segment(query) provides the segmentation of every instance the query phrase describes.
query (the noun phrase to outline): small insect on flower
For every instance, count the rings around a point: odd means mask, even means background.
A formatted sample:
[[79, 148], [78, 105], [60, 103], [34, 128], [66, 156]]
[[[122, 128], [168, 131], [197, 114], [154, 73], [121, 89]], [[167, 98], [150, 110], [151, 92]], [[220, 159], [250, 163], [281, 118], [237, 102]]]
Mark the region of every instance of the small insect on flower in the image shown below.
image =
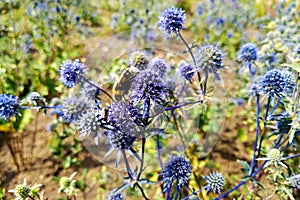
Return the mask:
[[222, 173], [217, 172], [213, 172], [208, 175], [210, 176], [204, 176], [203, 178], [206, 180], [207, 184], [205, 187], [206, 187], [206, 192], [209, 192], [211, 189], [214, 193], [218, 193], [220, 194], [223, 189], [224, 183], [225, 183], [225, 179]]
[[172, 8], [168, 8], [159, 16], [158, 25], [160, 29], [161, 30], [168, 36], [173, 36], [177, 34], [178, 34], [179, 31], [184, 29], [183, 24], [184, 24], [186, 20], [186, 16], [184, 10], [183, 10], [179, 8], [171, 7]]
[[67, 60], [63, 62], [60, 66], [59, 72], [60, 76], [60, 80], [66, 87], [71, 88], [81, 82], [85, 75], [87, 70], [85, 65], [81, 63], [80, 62], [77, 58], [75, 61]]
[[20, 106], [19, 104], [18, 97], [8, 94], [0, 94], [0, 118], [7, 120], [11, 117], [19, 113], [17, 111]]

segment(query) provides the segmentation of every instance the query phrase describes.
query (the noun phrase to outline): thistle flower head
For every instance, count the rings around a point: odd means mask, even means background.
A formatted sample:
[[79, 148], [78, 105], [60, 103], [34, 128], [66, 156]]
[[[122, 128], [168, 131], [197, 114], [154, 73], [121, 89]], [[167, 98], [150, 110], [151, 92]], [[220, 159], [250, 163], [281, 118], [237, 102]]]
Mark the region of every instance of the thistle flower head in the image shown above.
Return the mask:
[[11, 117], [17, 114], [18, 113], [17, 109], [18, 109], [20, 105], [19, 104], [18, 97], [8, 94], [0, 94], [0, 118], [7, 120]]
[[80, 63], [78, 59], [74, 60], [76, 61], [67, 60], [63, 62], [60, 66], [59, 72], [60, 76], [60, 80], [66, 87], [71, 88], [78, 84], [83, 78], [86, 73], [86, 68], [84, 64]]
[[7, 191], [14, 194], [16, 198], [14, 199], [16, 200], [21, 200], [30, 198], [31, 199], [35, 199], [36, 195], [38, 195], [38, 192], [42, 184], [36, 184], [32, 186], [28, 186], [26, 183], [26, 178], [24, 178], [24, 180], [23, 184], [20, 184], [16, 185], [15, 189], [11, 189]]
[[284, 112], [286, 113], [282, 113], [277, 116], [275, 120], [276, 122], [276, 126], [277, 130], [274, 132], [277, 134], [286, 134], [290, 131], [291, 127], [292, 120], [291, 116], [288, 113]]
[[135, 79], [134, 83], [132, 85], [132, 92], [131, 96], [133, 99], [140, 100], [147, 99], [149, 98], [156, 102], [160, 103], [165, 101], [165, 96], [167, 89], [165, 82], [164, 82], [158, 74], [152, 71], [146, 70], [147, 71], [140, 72]]
[[114, 148], [120, 150], [126, 150], [130, 148], [133, 144], [136, 138], [126, 133], [116, 130], [109, 130], [104, 133], [107, 140], [112, 146]]
[[[100, 89], [90, 84], [91, 83], [84, 82], [83, 87], [82, 86], [81, 92], [82, 96], [84, 96], [87, 100], [92, 101], [96, 101], [94, 100], [98, 97], [97, 96], [101, 94], [101, 93]], [[96, 85], [98, 84], [96, 83], [92, 83]]]
[[79, 119], [76, 123], [79, 132], [79, 136], [86, 136], [92, 134], [97, 134], [97, 132], [101, 130], [102, 123], [105, 117], [105, 113], [104, 109], [100, 109], [96, 108], [98, 109], [89, 109], [83, 112]]
[[60, 187], [58, 191], [60, 193], [64, 193], [68, 196], [76, 196], [77, 194], [77, 188], [76, 186], [77, 180], [74, 179], [75, 175], [76, 177], [77, 172], [73, 172], [75, 173], [72, 173], [70, 177], [66, 177], [66, 176], [60, 178], [59, 183]]
[[268, 160], [272, 162], [279, 162], [282, 158], [282, 154], [279, 149], [274, 148], [270, 150], [267, 155]]
[[144, 70], [148, 67], [149, 61], [148, 57], [146, 56], [144, 52], [139, 51], [135, 51], [130, 55], [129, 64], [133, 67], [135, 67], [139, 69], [140, 70]]
[[122, 132], [127, 133], [125, 134], [135, 135], [137, 130], [136, 131], [137, 127], [135, 123], [136, 119], [136, 117], [137, 116], [133, 115], [131, 108], [127, 103], [121, 102], [116, 102], [112, 104], [112, 105], [109, 109], [108, 115], [107, 117], [109, 122], [119, 130]]
[[70, 123], [79, 119], [88, 107], [88, 106], [85, 100], [78, 97], [72, 97], [64, 100], [59, 111], [62, 117], [65, 121], [66, 123]]
[[192, 65], [190, 63], [186, 62], [180, 62], [178, 67], [179, 69], [180, 75], [186, 79], [186, 80], [191, 81], [193, 79], [194, 73], [194, 69]]
[[110, 191], [110, 192], [107, 197], [107, 200], [123, 200], [124, 199], [121, 193], [117, 192], [119, 193], [115, 193], [115, 190], [114, 190]]
[[198, 70], [207, 72], [216, 73], [221, 69], [223, 69], [224, 68], [223, 63], [223, 57], [224, 57], [223, 53], [217, 46], [213, 45], [206, 45], [204, 46], [203, 46], [198, 49], [197, 58], [197, 66]]
[[149, 70], [150, 70], [157, 73], [160, 77], [164, 77], [166, 74], [167, 66], [164, 60], [162, 59], [155, 59], [151, 61], [149, 65]]
[[172, 185], [175, 181], [175, 186], [176, 184], [179, 191], [183, 186], [187, 186], [191, 172], [191, 166], [186, 158], [182, 156], [173, 156], [166, 161], [165, 167], [162, 172], [163, 179], [164, 183], [163, 189], [164, 191], [169, 190], [172, 186]]
[[292, 90], [294, 86], [294, 80], [293, 82], [294, 77], [293, 77], [292, 73], [289, 72], [285, 70], [272, 69], [274, 70], [269, 71], [264, 75], [262, 77], [259, 81], [258, 84], [258, 90], [259, 94], [272, 96], [275, 95], [278, 97], [282, 97], [284, 96]]
[[238, 60], [242, 61], [251, 62], [257, 60], [257, 50], [258, 52], [256, 45], [252, 43], [246, 43], [248, 44], [244, 44], [241, 48], [238, 54]]
[[206, 176], [202, 177], [206, 180], [207, 184], [206, 186], [206, 190], [208, 193], [211, 189], [214, 193], [218, 193], [220, 194], [223, 189], [224, 183], [225, 183], [225, 179], [222, 173], [217, 172], [213, 172], [208, 175], [210, 176]]
[[183, 10], [179, 8], [171, 7], [164, 10], [164, 11], [159, 17], [158, 21], [158, 25], [160, 29], [161, 30], [167, 35], [172, 36], [178, 33], [179, 31], [184, 29], [183, 24], [184, 24], [186, 20], [186, 16], [184, 10]]

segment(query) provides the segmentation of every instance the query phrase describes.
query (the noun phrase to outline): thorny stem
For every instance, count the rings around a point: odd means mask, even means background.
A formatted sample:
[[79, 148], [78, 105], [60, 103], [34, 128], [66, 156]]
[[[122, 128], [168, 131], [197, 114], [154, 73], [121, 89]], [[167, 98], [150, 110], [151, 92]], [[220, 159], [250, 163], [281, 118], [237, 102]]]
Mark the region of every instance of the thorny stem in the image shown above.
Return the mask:
[[137, 177], [137, 180], [139, 180], [143, 170], [144, 161], [145, 147], [146, 139], [143, 131], [142, 142], [142, 157], [139, 173]]
[[256, 155], [258, 139], [259, 136], [260, 122], [259, 118], [260, 114], [260, 108], [259, 99], [259, 95], [256, 95], [256, 134], [254, 146], [253, 151], [254, 149], [252, 160], [251, 162], [251, 166], [249, 171], [249, 175], [251, 176], [256, 165]]
[[254, 74], [252, 73], [251, 66], [251, 62], [247, 62], [247, 64], [250, 76], [251, 80], [252, 85], [254, 82]]
[[189, 200], [190, 197], [197, 194], [198, 193], [207, 188], [205, 187], [204, 187], [200, 188], [200, 189], [195, 191], [191, 194], [185, 197], [183, 200]]
[[128, 175], [131, 180], [134, 180], [134, 178], [129, 164], [126, 154], [124, 149], [122, 150], [121, 151], [123, 155], [127, 171]]
[[[180, 31], [177, 31], [177, 34], [180, 38], [186, 47], [188, 51], [191, 56], [195, 66], [196, 66], [197, 63], [191, 48], [185, 40], [181, 34]], [[201, 76], [199, 71], [197, 71], [197, 75], [200, 87], [200, 91], [203, 95], [204, 96], [205, 94], [203, 90], [203, 87], [201, 83]]]

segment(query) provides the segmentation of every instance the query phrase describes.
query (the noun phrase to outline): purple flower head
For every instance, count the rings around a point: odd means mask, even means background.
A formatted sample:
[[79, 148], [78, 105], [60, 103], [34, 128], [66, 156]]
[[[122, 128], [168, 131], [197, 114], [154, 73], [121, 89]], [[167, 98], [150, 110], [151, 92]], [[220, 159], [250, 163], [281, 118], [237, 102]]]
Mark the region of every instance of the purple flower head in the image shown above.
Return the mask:
[[86, 73], [86, 68], [84, 64], [80, 63], [78, 59], [76, 59], [73, 63], [71, 60], [67, 60], [62, 63], [59, 70], [60, 78], [60, 80], [66, 87], [71, 88], [78, 84], [80, 82], [81, 82], [84, 77], [84, 76]]
[[246, 43], [248, 44], [243, 45], [240, 50], [238, 54], [238, 60], [243, 61], [251, 62], [256, 60], [257, 58], [257, 48], [255, 44], [251, 43]]
[[183, 24], [184, 24], [186, 20], [186, 16], [184, 10], [183, 10], [179, 8], [171, 7], [172, 8], [168, 8], [159, 16], [158, 25], [161, 31], [162, 30], [166, 35], [171, 36], [177, 34], [179, 31], [184, 29]]
[[186, 80], [191, 81], [193, 79], [194, 73], [194, 69], [192, 65], [190, 63], [186, 62], [181, 62], [178, 67], [179, 69], [180, 75], [186, 79]]
[[161, 77], [164, 77], [166, 74], [167, 66], [164, 60], [162, 59], [155, 59], [151, 61], [149, 66], [149, 70], [150, 70], [156, 73]]
[[18, 113], [17, 109], [18, 109], [20, 105], [19, 104], [18, 97], [8, 94], [0, 94], [0, 118], [7, 120], [11, 117], [17, 114]]

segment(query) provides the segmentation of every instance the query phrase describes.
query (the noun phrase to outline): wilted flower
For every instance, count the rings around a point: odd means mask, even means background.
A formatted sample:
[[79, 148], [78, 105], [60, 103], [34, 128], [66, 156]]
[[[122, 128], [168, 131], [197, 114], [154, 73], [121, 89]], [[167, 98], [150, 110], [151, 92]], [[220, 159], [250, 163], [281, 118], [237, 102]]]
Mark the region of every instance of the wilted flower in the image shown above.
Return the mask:
[[183, 156], [173, 156], [166, 161], [165, 167], [162, 172], [163, 180], [164, 181], [163, 192], [168, 191], [168, 195], [169, 194], [171, 189], [174, 182], [177, 187], [177, 191], [180, 191], [182, 187], [187, 187], [187, 186], [191, 172], [191, 165], [190, 165], [188, 160]]
[[178, 67], [179, 69], [180, 75], [186, 79], [186, 80], [191, 81], [193, 79], [194, 73], [194, 69], [192, 65], [190, 63], [186, 62], [180, 62]]
[[60, 80], [66, 87], [71, 88], [78, 84], [83, 79], [85, 74], [86, 74], [86, 68], [84, 64], [80, 63], [78, 59], [76, 59], [73, 63], [71, 60], [67, 60], [63, 62], [60, 66], [59, 72], [60, 76]]
[[172, 35], [177, 34], [180, 30], [184, 29], [183, 24], [184, 24], [186, 20], [186, 16], [184, 11], [183, 10], [179, 8], [171, 7], [172, 8], [168, 8], [159, 16], [158, 25], [160, 29], [160, 30], [164, 31], [164, 33], [168, 35]]
[[150, 70], [156, 73], [161, 77], [163, 78], [166, 74], [167, 66], [164, 60], [162, 59], [154, 59], [150, 62], [149, 66], [149, 70]]
[[238, 60], [243, 61], [249, 62], [253, 62], [253, 61], [257, 60], [257, 48], [255, 44], [251, 43], [246, 43], [248, 44], [244, 44], [241, 48], [238, 54]]
[[20, 107], [18, 99], [18, 97], [8, 94], [0, 94], [0, 118], [7, 120], [11, 117], [17, 114], [18, 113], [17, 109]]
[[257, 87], [258, 85], [258, 90], [259, 94], [271, 96], [275, 95], [279, 98], [284, 96], [285, 95], [289, 92], [293, 90], [294, 84], [294, 78], [291, 72], [284, 70], [272, 69], [274, 70], [269, 71], [264, 75], [262, 77], [259, 81]]
[[220, 194], [223, 189], [224, 183], [225, 183], [225, 179], [222, 173], [217, 172], [213, 172], [208, 175], [210, 176], [204, 176], [203, 178], [206, 180], [207, 184], [205, 187], [206, 187], [206, 191], [209, 192], [211, 189], [214, 193], [218, 193]]
[[139, 69], [140, 70], [144, 70], [148, 67], [149, 61], [148, 57], [143, 52], [139, 51], [135, 51], [130, 55], [129, 64], [133, 67], [135, 67]]

